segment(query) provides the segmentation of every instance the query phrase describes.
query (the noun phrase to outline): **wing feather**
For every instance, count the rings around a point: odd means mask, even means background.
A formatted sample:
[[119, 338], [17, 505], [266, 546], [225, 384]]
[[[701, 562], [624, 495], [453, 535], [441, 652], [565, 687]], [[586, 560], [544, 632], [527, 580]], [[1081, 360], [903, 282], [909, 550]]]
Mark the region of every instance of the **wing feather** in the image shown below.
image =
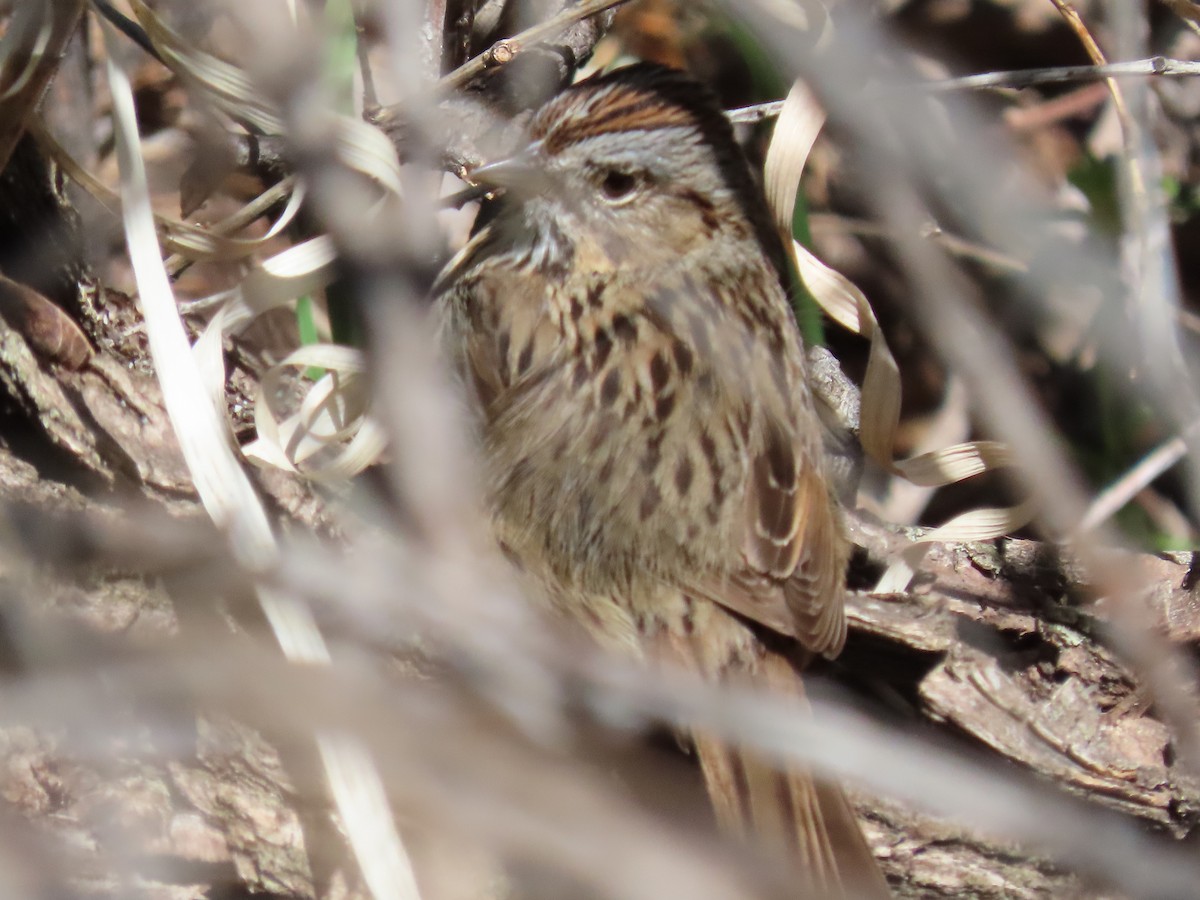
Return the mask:
[[730, 316], [724, 327], [759, 331], [759, 339], [751, 343], [762, 353], [739, 370], [739, 377], [749, 371], [749, 384], [730, 385], [731, 401], [751, 404], [751, 437], [746, 443], [747, 460], [739, 555], [731, 574], [718, 584], [689, 584], [689, 588], [768, 628], [796, 638], [808, 650], [831, 658], [839, 653], [845, 641], [844, 572], [849, 550], [822, 466], [821, 425], [805, 382], [804, 355], [781, 287], [764, 273], [761, 305], [740, 319]]

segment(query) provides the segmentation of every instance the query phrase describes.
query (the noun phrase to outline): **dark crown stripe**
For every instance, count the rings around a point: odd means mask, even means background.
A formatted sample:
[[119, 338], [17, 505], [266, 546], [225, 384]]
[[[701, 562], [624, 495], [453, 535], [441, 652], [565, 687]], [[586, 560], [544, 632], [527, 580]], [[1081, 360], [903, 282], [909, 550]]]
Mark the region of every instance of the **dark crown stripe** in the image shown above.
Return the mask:
[[661, 99], [656, 97], [644, 97], [635, 102], [610, 111], [606, 115], [598, 116], [590, 123], [597, 132], [676, 127], [693, 124], [691, 116], [678, 107], [661, 103]]
[[600, 135], [638, 130], [651, 130], [675, 127], [687, 127], [695, 124], [693, 117], [687, 110], [663, 100], [660, 96], [643, 92], [613, 88], [610, 94], [603, 96], [589, 108], [585, 104], [586, 114], [566, 121], [545, 137], [547, 148], [553, 152], [573, 142]]
[[642, 130], [651, 130], [675, 127], [685, 127], [692, 124], [691, 118], [681, 109], [664, 105], [655, 98], [646, 98], [643, 102], [612, 110], [602, 115], [593, 116], [568, 129], [565, 137], [576, 140], [606, 134]]

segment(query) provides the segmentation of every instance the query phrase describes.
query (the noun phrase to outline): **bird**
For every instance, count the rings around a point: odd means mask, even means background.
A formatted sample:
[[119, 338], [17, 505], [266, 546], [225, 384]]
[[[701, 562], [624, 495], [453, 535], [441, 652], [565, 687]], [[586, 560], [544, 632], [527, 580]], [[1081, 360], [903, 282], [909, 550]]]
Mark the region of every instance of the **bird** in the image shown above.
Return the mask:
[[[433, 289], [442, 344], [467, 396], [480, 450], [483, 479], [496, 540], [543, 604], [582, 627], [598, 643], [652, 665], [678, 665], [721, 684], [751, 684], [803, 698], [802, 672], [814, 657], [836, 657], [846, 640], [845, 573], [850, 548], [822, 457], [822, 433], [807, 376], [803, 342], [787, 294], [785, 245], [767, 213], [766, 199], [712, 92], [682, 72], [643, 62], [578, 82], [556, 95], [533, 115], [524, 149], [470, 171], [469, 179], [494, 191], [467, 243], [446, 266]], [[803, 896], [891, 896], [842, 788], [795, 766], [781, 770], [748, 748], [696, 730], [692, 738], [719, 825], [728, 832], [754, 838], [795, 858]]]

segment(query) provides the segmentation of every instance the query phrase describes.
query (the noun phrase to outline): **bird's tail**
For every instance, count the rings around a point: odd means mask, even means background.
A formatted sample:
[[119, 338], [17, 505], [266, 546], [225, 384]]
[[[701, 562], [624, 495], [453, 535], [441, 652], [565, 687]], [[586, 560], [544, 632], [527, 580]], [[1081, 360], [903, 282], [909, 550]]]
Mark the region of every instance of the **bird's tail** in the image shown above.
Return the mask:
[[[697, 734], [695, 741], [708, 791], [720, 826], [727, 832], [753, 840], [797, 859], [807, 886], [798, 896], [820, 898], [885, 898], [892, 897], [883, 875], [864, 837], [850, 802], [837, 784], [814, 779], [807, 771], [794, 767], [782, 769], [749, 750]], [[756, 681], [766, 681], [774, 691], [804, 698], [801, 678], [789, 659], [768, 651], [756, 662]]]

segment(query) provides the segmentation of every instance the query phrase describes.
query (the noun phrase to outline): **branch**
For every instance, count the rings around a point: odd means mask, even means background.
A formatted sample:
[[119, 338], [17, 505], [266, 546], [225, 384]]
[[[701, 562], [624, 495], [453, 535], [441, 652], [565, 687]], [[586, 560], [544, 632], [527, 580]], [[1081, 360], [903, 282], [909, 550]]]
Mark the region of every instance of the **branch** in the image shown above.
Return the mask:
[[[470, 85], [487, 71], [509, 64], [521, 54], [553, 37], [564, 35], [562, 46], [573, 51], [577, 43], [589, 53], [603, 29], [593, 24], [581, 27], [590, 18], [628, 1], [624, 0], [583, 0], [547, 20], [508, 38], [498, 41], [485, 51], [442, 78], [437, 85], [438, 92], [445, 94]], [[402, 116], [403, 111], [401, 105], [393, 105], [380, 111], [374, 118], [375, 123], [386, 128]], [[584, 54], [572, 52], [571, 68]]]
[[[1098, 81], [1111, 78], [1156, 77], [1190, 77], [1200, 75], [1200, 62], [1181, 60], [1159, 56], [1139, 60], [1101, 65], [1036, 68], [988, 73], [940, 80], [920, 81], [875, 86], [872, 91], [919, 90], [937, 93], [964, 90], [1014, 89], [1049, 84]], [[779, 115], [784, 101], [778, 100], [735, 109], [728, 113], [730, 120], [738, 124], [753, 124]]]

